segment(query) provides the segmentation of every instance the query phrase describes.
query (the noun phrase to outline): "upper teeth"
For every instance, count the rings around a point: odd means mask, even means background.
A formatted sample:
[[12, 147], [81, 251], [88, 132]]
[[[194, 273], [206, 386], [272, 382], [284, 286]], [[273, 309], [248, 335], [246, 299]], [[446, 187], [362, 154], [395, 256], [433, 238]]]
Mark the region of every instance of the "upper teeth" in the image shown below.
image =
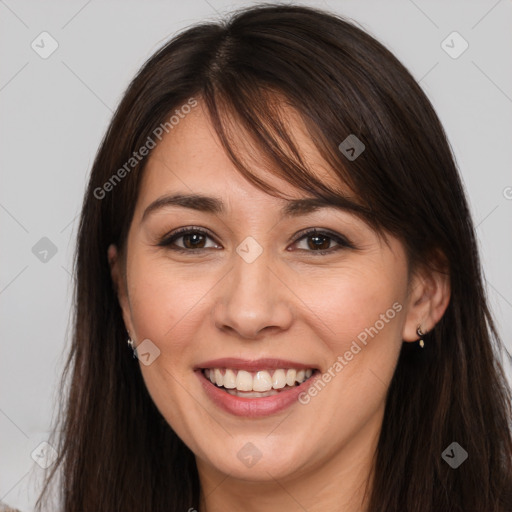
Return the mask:
[[211, 368], [204, 370], [205, 376], [214, 384], [229, 389], [236, 389], [240, 391], [257, 391], [262, 392], [271, 390], [284, 388], [286, 385], [291, 386], [295, 385], [295, 382], [301, 383], [310, 377], [313, 373], [313, 369], [302, 369], [298, 370], [294, 369], [278, 369], [271, 371], [264, 370], [255, 372], [249, 372], [244, 370]]

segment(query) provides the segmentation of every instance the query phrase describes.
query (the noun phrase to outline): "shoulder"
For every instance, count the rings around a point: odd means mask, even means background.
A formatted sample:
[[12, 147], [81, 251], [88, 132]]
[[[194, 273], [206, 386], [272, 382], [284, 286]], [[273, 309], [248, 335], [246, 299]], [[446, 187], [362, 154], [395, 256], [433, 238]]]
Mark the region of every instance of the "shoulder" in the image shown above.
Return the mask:
[[0, 512], [21, 512], [17, 509], [15, 509], [10, 507], [6, 504], [2, 502], [0, 502]]

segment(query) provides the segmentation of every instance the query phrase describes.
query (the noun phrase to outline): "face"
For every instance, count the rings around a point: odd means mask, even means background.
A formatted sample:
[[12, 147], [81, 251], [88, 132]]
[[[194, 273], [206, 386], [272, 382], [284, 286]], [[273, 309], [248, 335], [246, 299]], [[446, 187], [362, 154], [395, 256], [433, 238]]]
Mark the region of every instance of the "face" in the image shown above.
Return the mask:
[[[125, 324], [139, 350], [139, 364], [150, 395], [169, 424], [196, 455], [198, 466], [245, 479], [291, 478], [326, 465], [375, 442], [381, 424], [386, 392], [393, 374], [402, 341], [407, 337], [414, 339], [415, 324], [403, 244], [391, 237], [387, 246], [365, 222], [349, 212], [330, 207], [288, 216], [283, 210], [290, 200], [271, 196], [246, 181], [226, 156], [200, 104], [161, 141], [147, 163], [127, 241], [125, 268], [113, 245], [109, 251], [113, 277], [117, 282]], [[289, 124], [299, 146], [307, 154], [313, 169], [326, 169], [296, 117], [290, 116]], [[205, 211], [205, 203], [185, 206], [157, 200], [178, 194], [194, 194], [216, 198], [222, 205], [222, 211]], [[310, 196], [256, 165], [252, 164], [255, 173], [292, 199], [302, 199]]]

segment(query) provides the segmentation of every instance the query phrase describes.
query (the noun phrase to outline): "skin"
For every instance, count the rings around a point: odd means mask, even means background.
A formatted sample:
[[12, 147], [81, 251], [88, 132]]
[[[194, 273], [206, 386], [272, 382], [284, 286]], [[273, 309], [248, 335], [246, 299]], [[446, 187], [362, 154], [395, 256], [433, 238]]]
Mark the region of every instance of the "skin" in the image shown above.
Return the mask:
[[[139, 362], [148, 392], [169, 424], [195, 454], [201, 483], [201, 511], [360, 511], [365, 509], [364, 486], [371, 478], [372, 460], [382, 423], [386, 393], [394, 372], [401, 344], [418, 340], [416, 329], [420, 323], [424, 332], [431, 330], [446, 310], [450, 294], [447, 276], [420, 270], [408, 281], [406, 256], [401, 241], [389, 236], [389, 248], [365, 222], [350, 213], [331, 208], [294, 218], [280, 218], [279, 211], [287, 200], [271, 196], [246, 181], [227, 157], [200, 103], [158, 144], [147, 163], [127, 241], [126, 254], [121, 255], [113, 244], [107, 253], [127, 329], [136, 345], [148, 338], [160, 349], [160, 355], [148, 367]], [[327, 371], [359, 335], [397, 302], [403, 309], [378, 332], [307, 405], [296, 403], [280, 413], [254, 419], [236, 417], [216, 407], [204, 392], [192, 368], [203, 361], [223, 357], [255, 359], [263, 357], [290, 359]], [[226, 202], [227, 213], [217, 215], [174, 206], [158, 210], [142, 221], [143, 212], [157, 197], [177, 192], [213, 195]], [[156, 245], [161, 238], [179, 227], [197, 226], [211, 231], [200, 254], [184, 254]], [[311, 239], [293, 236], [305, 228], [329, 229], [348, 238], [357, 249], [343, 247], [327, 255], [317, 255]], [[297, 116], [289, 112], [288, 125], [300, 149], [326, 180], [333, 180]], [[254, 159], [251, 170], [293, 199], [308, 195], [267, 171]], [[249, 235], [264, 249], [261, 255], [250, 265], [237, 254], [236, 247]], [[251, 467], [242, 464], [236, 454], [249, 441], [261, 452], [261, 459]], [[178, 238], [174, 244], [191, 247], [190, 239]], [[336, 248], [339, 244], [328, 237], [323, 248]]]

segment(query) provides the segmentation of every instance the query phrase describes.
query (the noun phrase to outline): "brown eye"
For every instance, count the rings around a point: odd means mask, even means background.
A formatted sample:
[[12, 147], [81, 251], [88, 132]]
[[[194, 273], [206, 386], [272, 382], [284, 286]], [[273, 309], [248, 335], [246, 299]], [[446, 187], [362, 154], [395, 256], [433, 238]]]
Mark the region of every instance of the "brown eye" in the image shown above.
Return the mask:
[[205, 235], [198, 233], [194, 232], [189, 234], [183, 235], [179, 238], [182, 238], [184, 246], [189, 249], [203, 248], [205, 240]]
[[[317, 255], [323, 255], [335, 252], [343, 248], [355, 248], [346, 238], [338, 234], [314, 229], [306, 232], [294, 243], [297, 244], [302, 240], [306, 240], [306, 248], [299, 248], [299, 250], [305, 250], [308, 252], [314, 253]], [[332, 247], [333, 241], [338, 245]]]
[[[182, 228], [164, 237], [158, 244], [159, 246], [166, 247], [173, 250], [188, 252], [192, 252], [195, 250], [207, 249], [212, 247], [206, 247], [207, 240], [213, 238], [205, 231], [198, 228]], [[176, 244], [178, 240], [182, 240], [181, 244]]]
[[[214, 241], [208, 232], [200, 228], [194, 228], [189, 227], [182, 228], [164, 237], [157, 245], [168, 248], [172, 250], [184, 252], [192, 252], [199, 250], [215, 248], [219, 248], [219, 245], [207, 246], [208, 239]], [[355, 248], [344, 236], [334, 233], [313, 229], [302, 233], [295, 243], [296, 245], [303, 240], [306, 241], [306, 246], [298, 249], [318, 255], [324, 255], [333, 253], [343, 248]], [[332, 246], [333, 242], [337, 245]]]
[[322, 235], [316, 235], [312, 236], [308, 236], [307, 238], [309, 242], [308, 243], [309, 248], [316, 250], [317, 249], [325, 250], [329, 249], [330, 244], [331, 240], [329, 237]]

